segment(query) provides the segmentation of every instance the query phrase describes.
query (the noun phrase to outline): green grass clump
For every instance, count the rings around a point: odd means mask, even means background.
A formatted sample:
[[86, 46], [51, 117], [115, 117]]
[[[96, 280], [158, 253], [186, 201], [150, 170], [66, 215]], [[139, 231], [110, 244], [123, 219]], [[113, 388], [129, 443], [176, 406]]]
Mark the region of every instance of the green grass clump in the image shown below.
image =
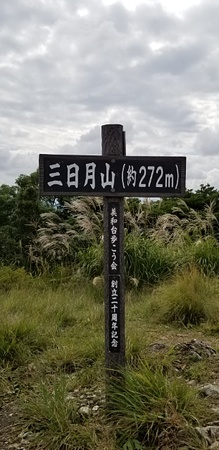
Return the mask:
[[12, 267], [6, 266], [2, 266], [4, 267], [0, 267], [0, 290], [3, 291], [8, 291], [14, 287], [19, 288], [29, 285], [30, 286], [32, 282], [32, 277], [28, 274], [26, 272], [23, 268], [19, 268], [17, 269]]
[[154, 294], [155, 298], [153, 304], [154, 312], [157, 308], [157, 315], [160, 321], [169, 323], [176, 322], [186, 326], [191, 325], [198, 325], [204, 322], [215, 323], [219, 321], [219, 305], [218, 303], [219, 287], [218, 281], [203, 275], [202, 273], [195, 268], [192, 268], [178, 275], [172, 280], [172, 283], [164, 284], [158, 288]]
[[[44, 361], [46, 368], [52, 372], [60, 373], [60, 372], [68, 374], [74, 373], [78, 373], [84, 370], [88, 371], [103, 360], [104, 354], [104, 340], [102, 335], [100, 334], [96, 336], [95, 334], [91, 336], [90, 332], [83, 334], [78, 327], [75, 331], [75, 335], [71, 335], [67, 334], [66, 336], [60, 337], [55, 348], [49, 348], [48, 351], [43, 354], [41, 360]], [[95, 371], [93, 374], [95, 378]], [[90, 377], [90, 373], [88, 377]]]
[[93, 278], [99, 276], [103, 274], [103, 266], [104, 262], [103, 249], [103, 243], [98, 244], [100, 245], [92, 245], [85, 250], [81, 251], [78, 252], [78, 260], [77, 258], [78, 265], [84, 275], [90, 278]]
[[46, 349], [49, 345], [49, 341], [48, 336], [45, 336], [38, 330], [32, 325], [26, 322], [20, 321], [16, 323], [4, 323], [0, 328], [0, 360], [3, 365], [8, 363], [14, 368], [15, 368], [28, 362], [30, 357], [41, 352]]
[[128, 235], [126, 240], [125, 249], [125, 263], [126, 275], [128, 280], [135, 280], [135, 284], [140, 287], [144, 284], [148, 284], [152, 285], [159, 282], [174, 273], [174, 261], [170, 252], [163, 246], [141, 236]]
[[50, 450], [87, 450], [95, 448], [95, 433], [91, 428], [90, 422], [80, 414], [76, 402], [72, 399], [68, 399], [68, 393], [66, 380], [62, 377], [54, 381], [53, 384], [39, 383], [35, 388], [34, 392], [27, 398], [22, 399], [21, 406], [22, 417], [21, 422], [22, 429], [25, 429], [32, 433], [31, 443], [33, 448], [38, 448]]
[[194, 264], [206, 275], [213, 276], [219, 274], [219, 245], [215, 238], [210, 237], [204, 240], [200, 240], [193, 244], [191, 248], [191, 253]]
[[167, 377], [158, 369], [151, 369], [147, 363], [142, 363], [137, 369], [129, 368], [122, 371], [122, 382], [112, 381], [110, 393], [110, 400], [111, 410], [108, 415], [116, 425], [119, 445], [124, 448], [130, 448], [127, 443], [135, 444], [134, 448], [151, 449], [163, 448], [164, 443], [168, 449], [178, 449], [184, 442], [180, 440], [184, 434], [179, 432], [187, 431], [197, 423], [197, 417], [202, 416], [204, 410], [202, 402], [198, 397], [197, 392], [180, 379]]

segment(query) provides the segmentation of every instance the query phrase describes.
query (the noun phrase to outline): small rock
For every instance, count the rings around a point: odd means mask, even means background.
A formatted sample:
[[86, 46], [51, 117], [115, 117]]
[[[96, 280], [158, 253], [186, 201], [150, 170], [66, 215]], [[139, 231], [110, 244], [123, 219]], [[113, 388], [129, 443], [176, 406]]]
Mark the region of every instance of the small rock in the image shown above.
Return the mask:
[[150, 348], [151, 350], [156, 352], [157, 350], [158, 352], [162, 350], [167, 349], [167, 346], [163, 343], [154, 343], [150, 345]]
[[93, 286], [98, 287], [103, 287], [104, 283], [103, 278], [102, 276], [97, 276], [93, 278], [92, 282]]
[[204, 438], [207, 443], [208, 441], [209, 445], [211, 442], [210, 437], [209, 439], [208, 433], [206, 429], [206, 427], [196, 427], [196, 430], [202, 438]]
[[10, 445], [9, 446], [8, 448], [10, 449], [17, 450], [26, 450], [25, 447], [21, 447], [21, 445], [17, 443], [15, 443]]
[[215, 441], [210, 447], [209, 449], [214, 450], [219, 450], [219, 442], [217, 441]]
[[95, 405], [92, 409], [93, 412], [97, 412], [99, 409], [99, 405]]
[[200, 427], [196, 427], [197, 432], [209, 443], [211, 443], [219, 438], [219, 426], [217, 426], [211, 425], [213, 426]]
[[205, 386], [204, 385], [201, 389], [200, 387], [200, 392], [205, 395], [212, 398], [219, 398], [219, 386], [214, 385], [210, 384], [209, 384]]
[[208, 432], [210, 436], [211, 437], [215, 440], [219, 438], [219, 426], [208, 426], [207, 429], [208, 427]]
[[81, 406], [78, 411], [79, 411], [80, 414], [87, 415], [87, 417], [90, 413], [90, 409], [89, 406]]
[[68, 401], [71, 400], [75, 400], [75, 396], [74, 393], [70, 393], [66, 396], [66, 400]]
[[190, 379], [187, 383], [187, 384], [192, 386], [196, 386], [196, 382], [193, 378], [191, 381]]
[[204, 357], [209, 357], [215, 355], [216, 353], [215, 349], [214, 349], [207, 343], [196, 339], [192, 339], [192, 340], [186, 343], [182, 343], [174, 345], [174, 350], [179, 354], [182, 356], [193, 356], [195, 353], [196, 361], [200, 360]]
[[91, 393], [87, 395], [87, 398], [91, 400], [93, 400], [97, 397], [96, 394], [93, 394]]
[[198, 361], [202, 360], [202, 358], [196, 351], [192, 351], [194, 352], [191, 352], [190, 357], [191, 360], [195, 362]]

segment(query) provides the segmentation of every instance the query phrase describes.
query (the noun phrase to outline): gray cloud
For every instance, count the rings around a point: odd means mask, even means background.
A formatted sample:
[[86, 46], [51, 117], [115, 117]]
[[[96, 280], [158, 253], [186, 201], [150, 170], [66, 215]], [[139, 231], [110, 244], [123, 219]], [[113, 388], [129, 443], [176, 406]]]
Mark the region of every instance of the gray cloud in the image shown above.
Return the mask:
[[199, 134], [197, 138], [196, 147], [198, 154], [211, 157], [213, 155], [218, 156], [219, 154], [219, 127], [213, 129], [211, 128], [206, 128], [202, 130]]
[[53, 153], [96, 154], [101, 151], [100, 126], [105, 123], [123, 123], [127, 134], [127, 154], [186, 155], [188, 159], [188, 187], [198, 188], [198, 184], [213, 180], [217, 184], [217, 169], [219, 162], [217, 143], [219, 132], [217, 126], [219, 107], [219, 80], [217, 75], [219, 70], [218, 23], [219, 3], [202, 0], [198, 6], [189, 9], [181, 18], [166, 12], [159, 2], [139, 5], [131, 12], [120, 2], [105, 7], [99, 0], [46, 0], [19, 0], [19, 2], [2, 2], [0, 21], [0, 112], [1, 154], [0, 181], [11, 183], [20, 173], [29, 173], [38, 167], [38, 153]]

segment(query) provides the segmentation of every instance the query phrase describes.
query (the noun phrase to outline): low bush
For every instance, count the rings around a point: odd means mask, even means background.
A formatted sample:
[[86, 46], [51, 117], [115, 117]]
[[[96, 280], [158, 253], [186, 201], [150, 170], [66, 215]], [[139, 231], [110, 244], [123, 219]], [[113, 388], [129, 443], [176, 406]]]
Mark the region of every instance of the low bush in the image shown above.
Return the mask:
[[32, 281], [32, 277], [28, 274], [27, 273], [24, 268], [18, 268], [18, 269], [11, 267], [7, 266], [4, 266], [0, 267], [0, 290], [8, 291], [14, 287], [19, 288], [23, 287], [24, 286], [31, 285]]
[[157, 289], [154, 293], [153, 310], [155, 315], [156, 313], [160, 321], [169, 323], [176, 322], [186, 326], [191, 325], [197, 325], [203, 322], [217, 323], [219, 319], [219, 305], [218, 303], [219, 287], [218, 281], [203, 275], [197, 268], [193, 267], [182, 273], [177, 275], [172, 281], [172, 283], [164, 284], [157, 288]]

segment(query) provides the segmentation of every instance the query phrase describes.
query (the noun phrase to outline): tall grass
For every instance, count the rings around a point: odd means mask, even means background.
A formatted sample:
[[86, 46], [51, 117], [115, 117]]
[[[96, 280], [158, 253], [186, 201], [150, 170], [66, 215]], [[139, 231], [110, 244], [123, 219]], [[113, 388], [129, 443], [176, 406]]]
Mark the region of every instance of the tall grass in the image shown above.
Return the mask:
[[203, 413], [204, 409], [202, 404], [199, 400], [196, 391], [190, 387], [184, 382], [177, 378], [168, 378], [158, 369], [151, 369], [147, 363], [143, 362], [137, 369], [129, 368], [122, 371], [122, 383], [112, 381], [110, 396], [111, 411], [109, 413], [111, 420], [116, 423], [118, 440], [119, 444], [124, 448], [128, 448], [127, 442], [134, 442], [142, 445], [142, 448], [163, 448], [164, 444], [170, 449], [178, 449], [183, 443], [180, 439], [180, 431], [187, 430], [197, 424], [197, 419]]
[[152, 285], [161, 281], [172, 274], [174, 270], [174, 261], [171, 253], [165, 247], [142, 236], [131, 234], [126, 237], [125, 252], [125, 263], [127, 280], [136, 279], [139, 286], [146, 284]]
[[70, 449], [75, 450], [87, 450], [95, 448], [95, 433], [88, 421], [78, 412], [77, 404], [72, 400], [67, 400], [67, 388], [66, 381], [63, 377], [56, 380], [53, 385], [47, 385], [42, 382], [37, 385], [34, 391], [29, 398], [23, 398], [21, 405], [23, 425], [29, 433], [32, 432], [31, 439], [32, 448], [35, 446], [49, 450], [66, 450]]
[[173, 213], [171, 214], [165, 214], [158, 216], [158, 218], [154, 228], [150, 232], [151, 238], [169, 245], [170, 244], [177, 245], [178, 247], [182, 247], [188, 244], [210, 236], [214, 237], [214, 227], [217, 223], [217, 219], [214, 213], [215, 203], [211, 201], [210, 206], [206, 204], [203, 211], [197, 211], [187, 205], [185, 201], [181, 199], [178, 202], [178, 206], [172, 209]]
[[79, 251], [78, 253], [77, 262], [80, 269], [81, 267], [82, 272], [86, 277], [93, 278], [99, 276], [103, 274], [103, 266], [104, 262], [103, 251], [103, 243], [101, 243], [97, 245], [92, 245], [85, 250], [87, 251]]
[[[151, 285], [159, 282], [173, 273], [175, 268], [174, 252], [168, 250], [165, 246], [155, 242], [153, 242], [143, 236], [132, 234], [126, 236], [125, 245], [125, 251], [124, 258], [126, 277], [131, 286], [140, 287], [145, 284]], [[104, 260], [103, 253], [103, 246], [102, 243], [98, 245], [88, 247], [86, 251], [82, 251], [78, 253], [78, 268], [79, 266], [86, 277], [93, 278], [103, 274], [103, 264]]]
[[219, 318], [219, 305], [218, 301], [219, 291], [219, 283], [217, 279], [213, 279], [204, 275], [195, 267], [192, 267], [187, 270], [178, 274], [173, 278], [171, 283], [160, 285], [154, 293], [153, 310], [157, 310], [157, 315], [160, 321], [169, 323], [173, 322], [185, 325], [197, 325], [206, 322], [213, 324], [218, 322]]
[[18, 269], [8, 266], [4, 266], [0, 267], [0, 291], [6, 292], [13, 288], [13, 287], [17, 288], [21, 288], [23, 286], [27, 286], [31, 287], [32, 281], [33, 281], [31, 276], [22, 268], [18, 268]]
[[217, 241], [212, 236], [207, 239], [199, 239], [196, 243], [192, 245], [190, 249], [191, 259], [193, 259], [195, 265], [200, 268], [202, 272], [206, 275], [213, 276], [219, 274], [219, 245]]
[[94, 301], [94, 293], [90, 294], [89, 284], [85, 285], [83, 289], [77, 284], [67, 288], [62, 286], [55, 289], [49, 285], [43, 289], [36, 280], [35, 288], [28, 289], [11, 290], [6, 294], [0, 292], [0, 300], [2, 316], [0, 324], [0, 364], [9, 364], [14, 367], [22, 366], [28, 363], [36, 354], [41, 353], [41, 359], [47, 358], [52, 369], [54, 358], [57, 362], [56, 368], [62, 367], [69, 358], [75, 366], [80, 366], [82, 360], [85, 367], [89, 360], [96, 361], [103, 353], [103, 305]]
[[47, 348], [50, 343], [49, 336], [42, 333], [41, 335], [40, 331], [35, 324], [28, 323], [25, 321], [18, 321], [18, 322], [3, 324], [0, 329], [0, 356], [1, 364], [6, 364], [8, 363], [14, 368], [18, 367], [28, 362], [32, 356], [41, 352]]

